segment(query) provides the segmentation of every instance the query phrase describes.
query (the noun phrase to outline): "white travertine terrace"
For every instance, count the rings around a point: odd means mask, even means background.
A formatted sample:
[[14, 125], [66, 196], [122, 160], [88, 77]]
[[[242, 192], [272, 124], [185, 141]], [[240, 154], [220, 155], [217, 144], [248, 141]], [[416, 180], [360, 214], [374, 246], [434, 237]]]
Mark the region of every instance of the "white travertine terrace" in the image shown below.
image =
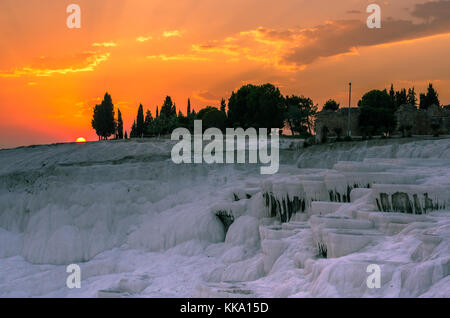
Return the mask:
[[[304, 149], [292, 141], [282, 140], [280, 173], [272, 176], [261, 176], [257, 165], [174, 165], [170, 159], [171, 141], [146, 140], [41, 146], [0, 151], [0, 273], [0, 296], [172, 297], [212, 296], [229, 297], [395, 297], [450, 296], [450, 139], [423, 141], [399, 141], [392, 140], [335, 144]], [[72, 263], [80, 264], [83, 278], [81, 290], [66, 289], [66, 266]], [[381, 289], [367, 289], [367, 267], [370, 263], [381, 266], [382, 284]]]

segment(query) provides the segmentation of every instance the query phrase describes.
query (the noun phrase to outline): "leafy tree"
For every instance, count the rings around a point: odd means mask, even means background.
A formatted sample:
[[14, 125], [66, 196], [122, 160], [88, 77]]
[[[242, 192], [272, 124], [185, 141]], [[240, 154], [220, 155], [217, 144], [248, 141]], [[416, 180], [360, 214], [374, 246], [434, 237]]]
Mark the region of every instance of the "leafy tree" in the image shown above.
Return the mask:
[[378, 133], [383, 132], [388, 134], [394, 130], [396, 125], [396, 121], [391, 99], [386, 90], [381, 91], [379, 90], [372, 90], [365, 94], [358, 103], [358, 107], [361, 109], [359, 120], [359, 125], [364, 133], [370, 136]]
[[158, 118], [159, 116], [159, 109], [157, 105], [155, 118]]
[[215, 107], [211, 106], [206, 106], [205, 108], [201, 109], [198, 113], [195, 119], [202, 120], [202, 124], [203, 130], [205, 130], [209, 128], [218, 128], [223, 131], [225, 130], [226, 126], [227, 117], [226, 116], [223, 112]]
[[314, 105], [311, 99], [303, 96], [298, 96], [292, 95], [285, 98], [286, 107], [285, 120], [293, 135], [300, 134], [307, 135], [311, 133], [312, 117], [317, 110], [317, 106]]
[[285, 106], [284, 99], [278, 88], [270, 84], [266, 84], [259, 86], [249, 84], [241, 87], [237, 92], [233, 92], [228, 103], [228, 116], [229, 124], [233, 127], [241, 127], [245, 129], [252, 127], [256, 129], [261, 128], [282, 128], [284, 124]]
[[303, 116], [298, 104], [296, 106], [291, 100], [287, 105], [287, 107], [285, 117], [286, 123], [290, 130], [292, 135], [295, 135], [296, 133], [300, 134], [303, 132], [307, 131], [307, 129], [302, 129], [305, 128], [306, 123]]
[[119, 139], [123, 139], [123, 122], [121, 112], [119, 108], [118, 110], [117, 128], [117, 138]]
[[302, 114], [306, 121], [307, 131], [309, 135], [312, 135], [312, 129], [314, 122], [314, 118], [317, 113], [318, 110], [318, 106], [314, 104], [311, 98], [306, 98], [308, 97], [301, 96], [300, 99], [300, 107]]
[[[202, 116], [202, 122], [204, 131], [205, 130], [209, 128], [217, 128], [221, 130], [222, 131], [224, 131], [226, 127], [227, 118], [224, 112], [215, 108], [210, 108], [209, 111], [205, 112]], [[200, 111], [199, 114], [200, 116]]]
[[340, 104], [335, 101], [336, 100], [330, 99], [324, 104], [323, 109], [323, 110], [328, 111], [337, 111], [339, 108]]
[[111, 96], [106, 92], [104, 98], [101, 104], [95, 106], [93, 112], [93, 118], [91, 123], [93, 128], [96, 132], [99, 137], [99, 141], [101, 139], [107, 140], [106, 139], [115, 133], [116, 127], [114, 115], [114, 106], [112, 102]]
[[206, 107], [200, 110], [196, 116], [196, 119], [201, 120], [203, 120], [204, 116], [209, 112], [218, 110], [218, 109], [212, 106], [206, 106]]
[[125, 140], [129, 138], [128, 137], [127, 131], [125, 131], [124, 136], [124, 138]]

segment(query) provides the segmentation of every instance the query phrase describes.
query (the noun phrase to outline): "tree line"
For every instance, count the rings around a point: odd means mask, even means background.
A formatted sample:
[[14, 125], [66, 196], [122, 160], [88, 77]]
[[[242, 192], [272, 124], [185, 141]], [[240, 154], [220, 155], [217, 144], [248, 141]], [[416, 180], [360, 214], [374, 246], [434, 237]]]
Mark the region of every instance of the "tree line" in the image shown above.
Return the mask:
[[358, 103], [358, 107], [360, 108], [359, 125], [364, 136], [370, 137], [377, 134], [383, 134], [387, 136], [391, 134], [397, 127], [397, 122], [395, 114], [401, 105], [410, 105], [421, 110], [426, 110], [432, 105], [441, 106], [439, 101], [438, 94], [430, 82], [426, 93], [421, 93], [419, 104], [414, 87], [407, 89], [403, 88], [396, 92], [392, 83], [389, 93], [386, 89], [382, 90], [372, 90], [363, 95], [361, 99]]
[[[160, 110], [157, 106], [155, 116], [148, 110], [144, 111], [144, 106], [140, 104], [129, 134], [124, 130], [122, 116], [119, 108], [116, 120], [111, 96], [106, 93], [102, 102], [94, 107], [92, 125], [100, 139], [106, 139], [112, 136], [117, 139], [137, 138], [158, 136], [170, 134], [176, 127], [183, 127], [193, 131], [194, 125], [194, 120], [202, 120], [204, 130], [213, 127], [219, 128], [223, 131], [228, 127], [234, 128], [241, 127], [245, 129], [250, 127], [259, 128], [288, 128], [292, 134], [307, 138], [312, 135], [314, 130], [314, 119], [318, 111], [318, 105], [314, 103], [312, 99], [301, 95], [283, 96], [278, 88], [269, 83], [262, 85], [245, 85], [232, 93], [227, 102], [222, 98], [219, 108], [208, 106], [197, 112], [191, 109], [190, 99], [187, 100], [187, 110], [185, 115], [178, 109], [170, 96], [166, 97]], [[396, 128], [395, 112], [402, 104], [409, 104], [424, 110], [433, 104], [440, 106], [438, 95], [431, 83], [427, 91], [417, 99], [414, 87], [395, 91], [392, 84], [390, 91], [385, 90], [372, 90], [366, 93], [357, 104], [360, 109], [359, 125], [364, 134], [370, 136], [381, 132], [389, 134]], [[340, 106], [335, 100], [329, 99], [322, 107], [322, 111], [337, 111]], [[336, 131], [337, 136], [343, 131]]]
[[202, 120], [203, 130], [214, 127], [224, 130], [229, 127], [234, 128], [241, 127], [245, 129], [250, 127], [259, 128], [282, 128], [286, 126], [290, 129], [293, 135], [311, 136], [313, 132], [313, 119], [319, 107], [309, 98], [295, 95], [283, 96], [277, 87], [271, 84], [257, 85], [247, 84], [231, 94], [227, 104], [225, 99], [221, 100], [219, 108], [211, 106], [206, 107], [197, 112], [191, 108], [190, 98], [187, 102], [186, 115], [178, 109], [170, 96], [166, 97], [160, 109], [157, 106], [155, 115], [149, 110], [144, 111], [143, 104], [139, 105], [136, 117], [131, 127], [129, 136], [124, 130], [122, 118], [119, 108], [117, 120], [115, 117], [114, 108], [110, 94], [106, 93], [102, 102], [94, 107], [94, 113], [92, 121], [92, 125], [100, 139], [106, 139], [112, 136], [117, 139], [150, 137], [170, 134], [176, 127], [182, 127], [194, 131], [194, 120]]

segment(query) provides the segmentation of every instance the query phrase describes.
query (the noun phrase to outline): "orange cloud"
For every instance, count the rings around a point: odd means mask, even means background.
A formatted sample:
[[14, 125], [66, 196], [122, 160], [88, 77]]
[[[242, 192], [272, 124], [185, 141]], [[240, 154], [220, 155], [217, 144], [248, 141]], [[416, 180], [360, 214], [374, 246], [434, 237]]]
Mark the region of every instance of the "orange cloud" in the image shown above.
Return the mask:
[[94, 43], [93, 42], [92, 46], [97, 47], [115, 47], [118, 45], [114, 42], [110, 41], [111, 42]]
[[51, 76], [57, 74], [61, 74], [63, 75], [71, 73], [88, 72], [94, 71], [94, 70], [99, 64], [108, 60], [110, 56], [110, 53], [105, 53], [99, 54], [95, 53], [87, 57], [80, 66], [70, 66], [62, 68], [49, 68], [31, 67], [27, 67], [17, 68], [12, 71], [0, 71], [0, 77], [18, 77], [27, 76], [46, 77]]
[[296, 34], [293, 30], [284, 30], [280, 31], [262, 27], [252, 30], [243, 31], [228, 37], [221, 41], [216, 40], [203, 44], [195, 44], [190, 47], [195, 52], [214, 54], [222, 54], [232, 56], [229, 62], [237, 62], [243, 59], [263, 64], [281, 71], [292, 72], [303, 70], [306, 66], [293, 63], [287, 63], [283, 61], [283, 56], [287, 54], [294, 46], [303, 35]]
[[173, 30], [169, 31], [164, 31], [163, 33], [163, 37], [169, 38], [172, 37], [180, 37], [186, 32], [184, 31], [176, 30]]
[[164, 61], [206, 61], [210, 60], [208, 58], [194, 55], [184, 55], [186, 54], [170, 55], [161, 54], [159, 55], [151, 55], [146, 57], [149, 59], [158, 59]]
[[219, 103], [220, 101], [220, 99], [218, 97], [206, 90], [201, 90], [203, 91], [195, 91], [193, 94], [193, 98], [201, 101], [207, 103]]
[[148, 37], [142, 36], [140, 36], [136, 38], [136, 41], [139, 42], [144, 42], [148, 41], [152, 39], [152, 36], [146, 36]]

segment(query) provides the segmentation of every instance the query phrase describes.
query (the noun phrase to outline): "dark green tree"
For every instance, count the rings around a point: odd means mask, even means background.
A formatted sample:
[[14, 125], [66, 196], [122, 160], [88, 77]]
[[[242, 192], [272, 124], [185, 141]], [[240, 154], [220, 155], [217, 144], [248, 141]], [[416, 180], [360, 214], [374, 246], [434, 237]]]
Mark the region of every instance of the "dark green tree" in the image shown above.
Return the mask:
[[389, 94], [391, 101], [392, 105], [394, 105], [395, 107], [396, 102], [395, 95], [396, 93], [394, 89], [394, 85], [392, 83], [390, 89]]
[[191, 107], [190, 98], [188, 98], [187, 109], [187, 117], [189, 117], [191, 113]]
[[307, 136], [311, 134], [312, 117], [317, 110], [317, 106], [314, 105], [311, 99], [303, 96], [298, 96], [292, 95], [285, 98], [286, 109], [285, 118], [287, 125], [291, 131], [292, 135], [298, 134]]
[[201, 113], [203, 109], [199, 112], [198, 117], [202, 116], [201, 117], [203, 130], [205, 130], [209, 128], [217, 128], [221, 130], [221, 131], [225, 131], [227, 118], [224, 112], [213, 107], [208, 107], [206, 111], [201, 114]]
[[130, 134], [130, 138], [135, 138], [139, 135], [137, 135], [136, 125], [136, 121], [134, 121], [131, 128]]
[[204, 116], [209, 112], [211, 111], [215, 111], [219, 110], [215, 107], [211, 106], [206, 106], [206, 107], [201, 109], [196, 116], [196, 119], [201, 120], [203, 120]]
[[171, 97], [170, 96], [166, 96], [163, 106], [161, 107], [160, 116], [164, 116], [168, 118], [174, 116], [176, 116], [176, 108], [172, 101]]
[[136, 122], [136, 137], [142, 138], [144, 133], [144, 115], [143, 108], [142, 104], [140, 104], [138, 110]]
[[300, 99], [300, 108], [302, 112], [302, 116], [304, 116], [306, 120], [307, 131], [309, 135], [312, 135], [312, 129], [314, 122], [314, 118], [317, 113], [318, 109], [318, 105], [314, 104], [311, 98], [306, 98], [308, 97], [301, 96]]
[[419, 109], [424, 110], [426, 110], [427, 109], [429, 105], [428, 106], [427, 98], [426, 94], [422, 93], [420, 93], [419, 108]]
[[225, 99], [222, 98], [221, 100], [220, 111], [222, 111], [225, 115], [226, 113], [226, 103]]
[[440, 102], [438, 96], [438, 94], [431, 83], [430, 83], [427, 90], [427, 94], [426, 97], [428, 106], [434, 105], [439, 106], [440, 106]]
[[358, 103], [360, 110], [359, 125], [364, 134], [370, 136], [382, 132], [388, 134], [394, 130], [396, 125], [395, 112], [392, 106], [392, 102], [390, 96], [385, 89], [384, 91], [377, 90], [372, 90], [365, 94]]
[[147, 110], [146, 113], [144, 121], [144, 126], [143, 131], [144, 135], [148, 135], [150, 134], [149, 131], [151, 129], [151, 125], [152, 125], [154, 119], [153, 118], [150, 110]]
[[259, 86], [249, 84], [241, 87], [237, 92], [233, 92], [228, 103], [228, 118], [229, 124], [233, 127], [241, 127], [245, 129], [250, 127], [259, 128], [282, 128], [284, 125], [285, 106], [284, 99], [278, 88], [270, 84], [266, 84]]
[[402, 105], [407, 104], [408, 100], [407, 101], [407, 96], [406, 89], [403, 88], [395, 93], [395, 101], [394, 108], [395, 110]]
[[123, 122], [121, 112], [119, 108], [118, 110], [117, 128], [117, 138], [119, 139], [123, 139]]
[[335, 101], [336, 100], [330, 99], [324, 104], [323, 109], [323, 110], [328, 111], [337, 111], [339, 108], [340, 104]]
[[125, 140], [129, 138], [128, 137], [127, 131], [125, 131], [124, 136], [124, 138]]
[[429, 108], [429, 106], [434, 105], [440, 106], [440, 102], [438, 96], [438, 94], [431, 83], [430, 83], [427, 89], [427, 93], [425, 94], [420, 94], [420, 101], [419, 108], [425, 110]]
[[114, 106], [112, 102], [111, 96], [106, 92], [104, 98], [101, 104], [95, 106], [93, 111], [92, 128], [95, 129], [96, 133], [99, 137], [99, 141], [101, 139], [107, 140], [106, 139], [115, 133], [116, 127], [114, 112]]
[[417, 105], [417, 99], [414, 86], [413, 88], [412, 86], [412, 90], [410, 87], [408, 90], [407, 100], [407, 104], [415, 106]]

